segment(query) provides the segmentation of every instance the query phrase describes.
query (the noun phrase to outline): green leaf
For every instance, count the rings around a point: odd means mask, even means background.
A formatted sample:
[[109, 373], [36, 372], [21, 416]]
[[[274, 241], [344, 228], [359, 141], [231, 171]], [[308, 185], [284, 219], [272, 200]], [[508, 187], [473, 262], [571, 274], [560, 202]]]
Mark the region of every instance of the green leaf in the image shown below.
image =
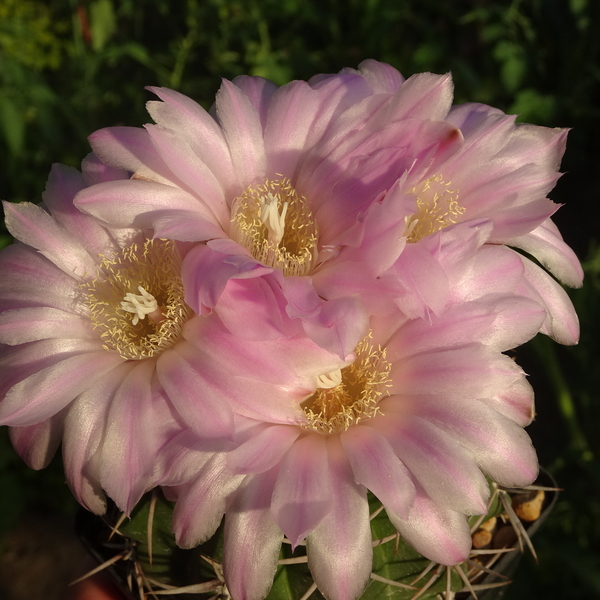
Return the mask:
[[92, 47], [95, 51], [99, 51], [103, 49], [109, 39], [116, 30], [116, 18], [111, 0], [97, 0], [90, 5], [90, 26], [92, 37], [91, 41]]

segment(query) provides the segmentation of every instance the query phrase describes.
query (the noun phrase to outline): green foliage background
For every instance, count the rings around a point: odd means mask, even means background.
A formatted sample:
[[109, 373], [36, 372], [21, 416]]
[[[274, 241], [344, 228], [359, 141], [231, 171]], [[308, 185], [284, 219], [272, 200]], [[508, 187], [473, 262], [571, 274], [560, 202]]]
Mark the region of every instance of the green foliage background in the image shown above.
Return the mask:
[[[542, 566], [524, 563], [509, 594], [510, 598], [600, 598], [600, 454], [599, 361], [600, 354], [598, 304], [600, 281], [599, 220], [592, 218], [600, 193], [595, 167], [600, 157], [600, 2], [593, 0], [80, 0], [0, 0], [0, 197], [13, 201], [39, 201], [50, 166], [55, 161], [77, 166], [89, 150], [85, 137], [100, 127], [123, 124], [140, 126], [149, 120], [143, 105], [151, 96], [143, 86], [160, 85], [177, 89], [209, 108], [221, 79], [243, 74], [261, 75], [279, 84], [357, 65], [367, 57], [391, 63], [407, 76], [419, 71], [453, 72], [457, 102], [480, 101], [520, 115], [520, 120], [548, 126], [573, 127], [563, 168], [568, 174], [561, 179], [553, 197], [566, 205], [556, 217], [567, 240], [586, 262], [587, 282], [583, 290], [572, 293], [582, 320], [582, 343], [576, 348], [562, 349], [543, 339], [518, 354], [518, 359], [530, 373], [538, 394], [538, 418], [530, 430], [541, 459], [565, 489], [555, 513], [536, 540]], [[19, 463], [3, 434], [0, 445], [0, 530], [8, 528], [25, 506], [53, 503], [73, 510], [58, 464], [43, 474], [32, 474]], [[0, 246], [11, 242], [5, 229], [0, 229]]]

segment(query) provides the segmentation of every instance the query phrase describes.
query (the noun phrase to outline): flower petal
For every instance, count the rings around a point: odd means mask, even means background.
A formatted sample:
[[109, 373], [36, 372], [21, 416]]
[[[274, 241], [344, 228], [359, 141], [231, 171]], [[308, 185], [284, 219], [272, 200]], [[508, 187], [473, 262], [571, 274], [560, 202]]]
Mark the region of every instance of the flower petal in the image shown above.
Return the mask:
[[190, 148], [199, 159], [210, 168], [212, 172], [220, 181], [224, 191], [231, 195], [237, 183], [235, 175], [230, 152], [222, 130], [212, 116], [198, 104], [186, 96], [176, 91], [159, 87], [147, 87], [150, 91], [157, 95], [163, 102], [151, 101], [147, 103], [147, 108], [150, 114], [157, 124], [178, 134], [183, 137]]
[[284, 535], [277, 525], [270, 511], [270, 506], [274, 483], [277, 475], [277, 468], [265, 473], [246, 477], [234, 497], [227, 511], [225, 519], [225, 540], [223, 556], [223, 570], [228, 589], [232, 597], [241, 600], [261, 600], [266, 597], [271, 588], [278, 564], [279, 553]]
[[96, 352], [91, 348], [99, 348], [99, 342], [85, 352], [83, 344], [81, 353], [67, 357], [51, 366], [34, 373], [13, 386], [7, 393], [0, 407], [0, 420], [5, 424], [12, 426], [28, 426], [52, 417], [96, 380], [104, 376], [124, 360], [119, 355], [101, 350]]
[[78, 280], [88, 277], [94, 277], [97, 271], [97, 265], [86, 250], [77, 242], [45, 211], [40, 207], [30, 203], [15, 204], [4, 202], [6, 221], [7, 228], [15, 238], [26, 244], [35, 248], [64, 272]]
[[320, 523], [333, 507], [333, 500], [330, 486], [331, 476], [328, 463], [325, 437], [315, 434], [309, 434], [298, 439], [282, 460], [273, 495], [271, 509], [276, 522], [286, 535], [294, 548]]
[[95, 155], [99, 157], [101, 161], [110, 167], [118, 169], [124, 169], [135, 174], [136, 178], [168, 185], [175, 185], [174, 177], [169, 170], [155, 148], [146, 129], [119, 126], [100, 129], [89, 136], [89, 141]]
[[282, 458], [302, 432], [300, 428], [295, 426], [268, 425], [261, 431], [255, 434], [248, 440], [229, 453], [227, 457], [228, 465], [232, 472], [237, 474], [260, 473], [267, 471], [279, 463]]
[[583, 272], [580, 262], [571, 248], [565, 243], [558, 229], [551, 220], [547, 218], [545, 222], [529, 233], [523, 236], [506, 240], [507, 245], [519, 248], [532, 255], [538, 260], [560, 280], [570, 287], [581, 287], [583, 279]]
[[5, 344], [16, 345], [28, 342], [52, 338], [81, 338], [98, 339], [98, 335], [93, 330], [89, 319], [50, 307], [37, 307], [8, 310], [0, 314], [0, 342]]
[[83, 177], [76, 169], [55, 163], [52, 168], [42, 197], [45, 205], [55, 220], [67, 231], [69, 235], [80, 243], [92, 257], [102, 254], [107, 254], [108, 250], [115, 249], [115, 244], [107, 230], [89, 216], [82, 213], [74, 206], [73, 199], [78, 192], [85, 187], [85, 182]]
[[209, 438], [230, 437], [233, 427], [233, 417], [231, 409], [227, 403], [215, 397], [214, 393], [207, 392], [206, 374], [194, 368], [179, 352], [180, 348], [176, 346], [173, 350], [162, 353], [158, 359], [156, 368], [159, 380], [177, 411], [187, 426], [203, 438]]
[[547, 313], [546, 320], [541, 331], [559, 343], [567, 345], [572, 345], [578, 342], [580, 333], [579, 320], [572, 303], [568, 295], [559, 283], [545, 271], [524, 257], [520, 257], [525, 268], [525, 279], [533, 290], [532, 294], [524, 285], [521, 291], [535, 300], [540, 301], [545, 305]]
[[103, 514], [106, 509], [105, 497], [100, 484], [100, 473], [101, 465], [98, 452], [107, 423], [106, 418], [110, 404], [115, 392], [123, 380], [133, 367], [129, 360], [115, 368], [109, 377], [101, 378], [84, 391], [69, 407], [65, 422], [63, 441], [63, 460], [68, 484], [76, 498], [82, 505], [95, 514]]
[[182, 486], [178, 489], [178, 499], [173, 515], [173, 528], [178, 546], [185, 548], [192, 548], [206, 541], [213, 535], [219, 524], [225, 511], [227, 500], [230, 494], [236, 490], [242, 481], [243, 476], [235, 476], [228, 472], [225, 453], [217, 452], [203, 467], [198, 473], [197, 478], [189, 484]]
[[52, 307], [71, 312], [81, 312], [80, 304], [77, 299], [78, 287], [76, 280], [51, 264], [48, 260], [32, 248], [19, 244], [15, 244], [2, 250], [0, 257], [0, 269], [3, 275], [0, 279], [0, 310], [30, 307]]
[[171, 220], [179, 214], [187, 218], [193, 216], [198, 232], [190, 242], [222, 236], [222, 231], [209, 208], [186, 191], [170, 186], [146, 181], [128, 180], [102, 183], [82, 190], [75, 199], [76, 206], [84, 212], [113, 227], [153, 228], [157, 223], [163, 227], [165, 219]]
[[216, 112], [231, 152], [234, 169], [240, 185], [243, 189], [265, 175], [266, 161], [262, 128], [258, 112], [244, 93], [236, 85], [224, 79], [216, 97]]
[[155, 367], [155, 361], [147, 360], [138, 363], [126, 376], [114, 395], [108, 410], [105, 435], [101, 447], [101, 482], [103, 487], [121, 510], [128, 515], [146, 490], [155, 466], [155, 457], [164, 441], [163, 432], [170, 420], [166, 404], [161, 403], [161, 397], [152, 395], [151, 382]]
[[385, 93], [389, 93], [394, 94], [405, 80], [403, 76], [394, 68], [387, 64], [371, 59], [363, 60], [359, 65], [359, 72], [369, 83], [374, 94]]
[[433, 501], [424, 493], [422, 489], [418, 488], [416, 497], [408, 519], [403, 519], [388, 511], [388, 515], [392, 523], [404, 538], [420, 553], [434, 562], [448, 566], [460, 563], [468, 559], [471, 548], [471, 534], [469, 525], [465, 516]]
[[294, 180], [299, 163], [305, 150], [306, 142], [321, 105], [321, 95], [304, 81], [294, 81], [279, 89], [274, 95], [270, 104], [264, 136], [265, 149], [267, 154], [267, 174], [273, 174], [280, 173]]
[[496, 482], [506, 487], [523, 487], [531, 484], [537, 476], [538, 470], [537, 457], [528, 435], [519, 425], [481, 402], [458, 399], [445, 399], [443, 403], [436, 397], [419, 396], [410, 398], [404, 397], [401, 402], [384, 402], [382, 412], [394, 412], [415, 415], [424, 419], [449, 434], [471, 451], [479, 467]]
[[383, 433], [400, 459], [409, 469], [415, 480], [419, 482], [433, 501], [441, 506], [466, 514], [484, 514], [487, 509], [487, 501], [490, 492], [486, 479], [478, 468], [473, 454], [448, 434], [420, 417], [409, 413], [398, 414], [389, 412], [383, 417], [376, 417], [373, 421], [373, 426]]
[[332, 509], [307, 537], [308, 565], [319, 590], [327, 598], [333, 600], [354, 600], [360, 597], [369, 582], [372, 566], [373, 554], [368, 502], [365, 488], [354, 483], [350, 466], [344, 455], [344, 451], [336, 435], [327, 439], [331, 490], [333, 501]]
[[341, 434], [340, 438], [348, 459], [352, 467], [355, 483], [363, 485], [376, 495], [380, 501], [393, 512], [406, 519], [415, 496], [415, 487], [409, 471], [395, 453], [387, 440], [375, 428], [356, 425]]
[[10, 428], [9, 433], [11, 442], [15, 450], [26, 464], [31, 468], [38, 470], [44, 468], [49, 464], [60, 444], [63, 432], [63, 427], [65, 416], [64, 410], [47, 420], [36, 424], [24, 427], [14, 427]]

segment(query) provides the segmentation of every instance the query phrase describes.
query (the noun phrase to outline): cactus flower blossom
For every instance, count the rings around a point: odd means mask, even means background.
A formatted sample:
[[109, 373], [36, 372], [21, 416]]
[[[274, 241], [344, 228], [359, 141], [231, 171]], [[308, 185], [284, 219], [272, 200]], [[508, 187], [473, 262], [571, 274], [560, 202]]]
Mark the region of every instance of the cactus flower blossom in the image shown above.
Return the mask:
[[233, 413], [284, 423], [296, 421], [298, 408], [293, 399], [304, 397], [313, 387], [315, 378], [328, 363], [333, 370], [347, 364], [308, 340], [300, 328], [288, 327], [288, 337], [257, 342], [236, 340], [215, 315], [197, 316], [186, 302], [180, 264], [191, 244], [149, 237], [144, 230], [133, 228], [109, 229], [74, 207], [73, 196], [89, 184], [129, 177], [127, 173], [107, 168], [92, 156], [85, 160], [83, 173], [60, 165], [53, 167], [44, 196], [44, 205], [5, 203], [6, 223], [17, 242], [0, 252], [0, 424], [9, 425], [13, 445], [28, 465], [38, 469], [47, 465], [62, 440], [67, 480], [80, 503], [97, 514], [105, 511], [104, 489], [123, 511], [129, 512], [156, 477], [157, 455], [161, 447], [185, 425], [204, 440], [229, 439], [233, 433]]
[[444, 302], [429, 319], [410, 319], [400, 313], [371, 317], [367, 334], [354, 350], [354, 359], [343, 368], [323, 372], [315, 381], [315, 390], [300, 403], [303, 412], [296, 424], [278, 424], [262, 420], [238, 419], [234, 446], [216, 453], [203, 452], [203, 441], [184, 431], [167, 446], [164, 484], [177, 500], [173, 523], [178, 544], [188, 548], [209, 539], [225, 512], [224, 575], [232, 598], [264, 599], [276, 571], [280, 545], [285, 535], [294, 547], [306, 539], [309, 569], [324, 597], [335, 600], [359, 598], [371, 574], [372, 548], [367, 489], [378, 497], [398, 532], [423, 555], [439, 563], [453, 565], [467, 559], [472, 544], [466, 515], [484, 514], [490, 490], [485, 475], [505, 486], [529, 485], [537, 475], [536, 454], [523, 428], [533, 417], [533, 394], [520, 367], [503, 353], [535, 336], [546, 318], [544, 306], [519, 292], [528, 286], [519, 255], [506, 248], [485, 243], [494, 229], [491, 221], [466, 222], [443, 229], [424, 241], [424, 248], [439, 261], [447, 290]]
[[[513, 117], [480, 103], [452, 107], [453, 89], [450, 75], [419, 74], [405, 79], [391, 66], [368, 59], [356, 70], [315, 77], [308, 82], [295, 81], [279, 88], [263, 78], [242, 76], [223, 83], [210, 113], [186, 96], [166, 88], [148, 88], [160, 98], [146, 105], [155, 123], [144, 128], [113, 127], [97, 131], [89, 138], [94, 151], [107, 165], [133, 172], [131, 179], [108, 182], [82, 190], [75, 199], [78, 207], [110, 226], [153, 228], [155, 236], [184, 241], [207, 241], [187, 254], [183, 267], [188, 303], [197, 312], [216, 310], [229, 330], [253, 340], [283, 333], [276, 320], [276, 308], [301, 323], [308, 337], [343, 359], [356, 344], [368, 315], [388, 313], [396, 291], [382, 273], [397, 260], [408, 276], [401, 282], [420, 291], [427, 268], [419, 242], [442, 228], [471, 219], [490, 219], [494, 225], [488, 243], [508, 245], [528, 252], [566, 284], [579, 286], [583, 275], [579, 263], [549, 218], [559, 207], [546, 197], [559, 177], [558, 168], [565, 147], [566, 131], [516, 123]], [[570, 302], [560, 285], [533, 261], [525, 259], [526, 277], [548, 310], [542, 330], [563, 343], [576, 343], [579, 324]], [[256, 295], [259, 287], [272, 305], [261, 326], [240, 317], [239, 302]], [[412, 306], [412, 316], [425, 316], [431, 309], [424, 296], [421, 306]], [[236, 288], [228, 299], [221, 296], [227, 286]]]

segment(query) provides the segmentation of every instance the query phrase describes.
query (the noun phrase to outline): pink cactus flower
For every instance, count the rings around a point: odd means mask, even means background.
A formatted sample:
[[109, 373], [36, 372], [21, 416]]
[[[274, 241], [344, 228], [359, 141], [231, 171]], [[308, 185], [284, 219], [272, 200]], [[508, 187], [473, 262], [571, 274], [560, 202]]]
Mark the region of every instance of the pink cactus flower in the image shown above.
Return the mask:
[[[558, 206], [545, 197], [559, 177], [558, 171], [567, 131], [514, 123], [514, 118], [484, 105], [452, 106], [452, 82], [449, 75], [418, 74], [406, 80], [390, 66], [368, 59], [357, 69], [290, 83], [280, 88], [261, 78], [244, 76], [223, 83], [210, 114], [184, 95], [164, 88], [149, 88], [162, 100], [147, 103], [155, 123], [143, 129], [116, 127], [101, 130], [89, 137], [94, 151], [106, 164], [130, 171], [133, 177], [84, 189], [75, 204], [111, 227], [152, 227], [155, 236], [185, 241], [207, 241], [185, 257], [186, 288], [195, 291], [186, 298], [195, 311], [217, 310], [234, 333], [252, 339], [274, 333], [272, 326], [252, 327], [220, 298], [227, 285], [235, 286], [238, 298], [269, 287], [270, 303], [301, 322], [310, 338], [344, 358], [357, 343], [368, 315], [387, 313], [395, 291], [381, 274], [401, 256], [402, 265], [417, 264], [422, 253], [417, 242], [442, 228], [464, 220], [488, 218], [495, 224], [489, 242], [525, 249], [568, 285], [581, 285], [581, 266], [550, 220]], [[579, 325], [567, 297], [552, 277], [529, 260], [526, 274], [549, 312], [542, 330], [564, 343], [576, 343]], [[422, 304], [413, 314], [425, 315], [431, 307]]]
[[60, 165], [53, 167], [44, 196], [44, 206], [5, 203], [6, 225], [18, 242], [0, 252], [0, 424], [9, 425], [13, 446], [33, 469], [45, 467], [62, 440], [67, 478], [75, 496], [86, 507], [97, 514], [105, 511], [104, 489], [123, 511], [129, 512], [157, 475], [156, 462], [161, 446], [180, 431], [183, 423], [202, 439], [229, 439], [233, 433], [233, 413], [282, 423], [295, 422], [300, 411], [296, 402], [314, 388], [314, 379], [327, 363], [334, 369], [347, 364], [309, 341], [299, 328], [287, 327], [288, 337], [257, 342], [236, 340], [214, 315], [197, 316], [186, 303], [180, 263], [192, 245], [163, 238], [149, 238], [141, 228], [110, 229], [74, 208], [73, 196], [88, 185], [129, 177], [126, 173], [109, 169], [92, 156], [85, 161], [83, 173]]
[[533, 337], [546, 319], [544, 306], [520, 293], [529, 286], [520, 257], [507, 248], [486, 243], [494, 228], [490, 221], [471, 221], [442, 229], [424, 240], [424, 246], [441, 267], [431, 275], [442, 279], [444, 301], [428, 319], [410, 319], [398, 312], [370, 318], [370, 330], [355, 349], [353, 361], [346, 367], [320, 373], [313, 392], [300, 403], [303, 413], [296, 424], [279, 424], [237, 417], [235, 444], [212, 453], [190, 432], [183, 432], [165, 448], [162, 486], [177, 500], [173, 523], [178, 544], [189, 548], [210, 538], [225, 512], [224, 575], [233, 599], [264, 599], [271, 586], [284, 535], [294, 547], [306, 539], [309, 569], [323, 595], [332, 600], [358, 599], [368, 582], [373, 560], [367, 489], [377, 495], [400, 534], [426, 557], [448, 566], [467, 559], [472, 543], [466, 515], [485, 513], [490, 490], [484, 474], [504, 486], [529, 485], [537, 475], [537, 458], [523, 427], [533, 418], [533, 394], [520, 367], [503, 353]]

